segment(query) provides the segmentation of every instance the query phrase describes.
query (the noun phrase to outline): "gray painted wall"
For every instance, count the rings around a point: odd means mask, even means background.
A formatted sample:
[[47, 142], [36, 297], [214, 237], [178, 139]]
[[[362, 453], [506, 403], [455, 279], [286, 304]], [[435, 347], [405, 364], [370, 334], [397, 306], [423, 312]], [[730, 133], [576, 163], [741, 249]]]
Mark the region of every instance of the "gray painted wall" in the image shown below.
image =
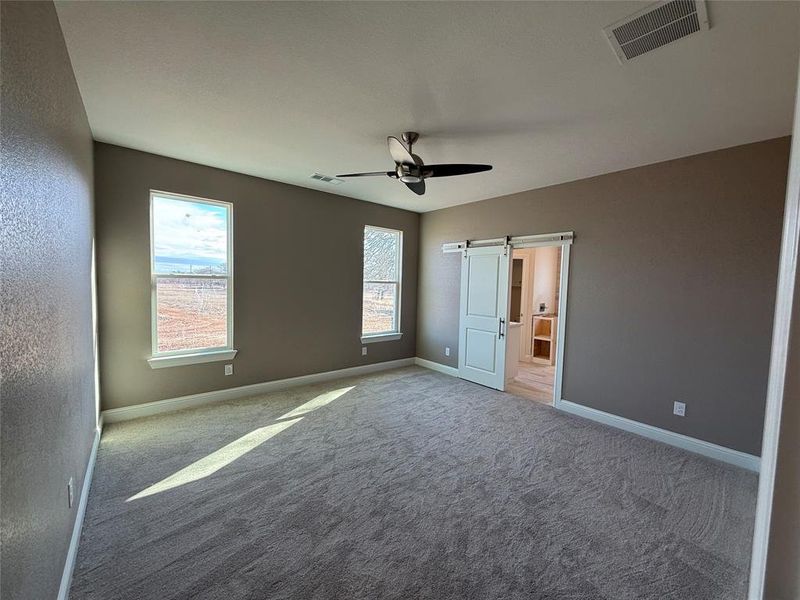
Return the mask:
[[[780, 239], [790, 138], [780, 138], [423, 214], [421, 218], [417, 356], [457, 367], [460, 254], [442, 254], [442, 242], [573, 230], [577, 238], [572, 248], [566, 332], [563, 397], [567, 400], [756, 455], [760, 453]], [[687, 417], [672, 416], [673, 400], [687, 402]], [[451, 347], [451, 357], [444, 357], [444, 347]]]
[[[95, 152], [101, 399], [104, 410], [179, 396], [414, 356], [415, 352], [419, 214], [105, 144], [96, 143]], [[151, 370], [146, 360], [150, 354], [149, 189], [173, 192], [233, 202], [234, 209], [234, 345], [238, 349], [233, 376], [223, 376], [223, 362]], [[401, 327], [404, 336], [398, 341], [369, 344], [367, 357], [361, 357], [362, 237], [365, 223], [404, 231], [403, 281]]]
[[73, 476], [77, 501], [91, 448], [96, 424], [91, 293], [92, 219], [92, 137], [52, 2], [2, 2], [2, 63], [2, 120], [0, 131], [3, 146], [1, 233], [2, 257], [0, 299], [2, 322], [0, 405], [2, 439], [0, 444], [2, 549], [0, 595], [4, 600], [56, 598], [78, 505], [68, 508], [67, 481]]

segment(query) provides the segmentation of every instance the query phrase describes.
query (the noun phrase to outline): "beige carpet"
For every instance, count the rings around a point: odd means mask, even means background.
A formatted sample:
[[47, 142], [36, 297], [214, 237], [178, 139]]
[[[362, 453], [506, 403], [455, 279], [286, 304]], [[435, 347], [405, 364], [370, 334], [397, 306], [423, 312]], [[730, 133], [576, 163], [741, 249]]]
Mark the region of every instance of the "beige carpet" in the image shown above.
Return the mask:
[[744, 598], [757, 482], [754, 474], [556, 411], [551, 408], [417, 367], [295, 389], [106, 427], [101, 443], [70, 599], [408, 599], [734, 600]]

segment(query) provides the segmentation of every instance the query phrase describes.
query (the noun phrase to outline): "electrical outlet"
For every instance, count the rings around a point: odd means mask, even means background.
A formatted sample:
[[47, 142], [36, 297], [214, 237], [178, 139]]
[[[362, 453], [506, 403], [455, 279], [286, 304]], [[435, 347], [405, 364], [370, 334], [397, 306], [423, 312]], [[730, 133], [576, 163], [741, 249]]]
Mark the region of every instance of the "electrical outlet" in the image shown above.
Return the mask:
[[226, 376], [233, 375], [233, 364], [226, 364], [224, 367], [224, 373]]
[[445, 347], [445, 356], [450, 356], [450, 349], [449, 347]]
[[361, 352], [362, 356], [366, 356], [367, 354], [367, 348], [365, 345], [363, 348], [362, 346]]
[[679, 416], [684, 417], [686, 409], [686, 404], [682, 402], [675, 401], [673, 408], [673, 414]]
[[73, 478], [71, 476], [67, 483], [68, 499], [68, 506], [70, 509], [73, 505], [74, 499]]

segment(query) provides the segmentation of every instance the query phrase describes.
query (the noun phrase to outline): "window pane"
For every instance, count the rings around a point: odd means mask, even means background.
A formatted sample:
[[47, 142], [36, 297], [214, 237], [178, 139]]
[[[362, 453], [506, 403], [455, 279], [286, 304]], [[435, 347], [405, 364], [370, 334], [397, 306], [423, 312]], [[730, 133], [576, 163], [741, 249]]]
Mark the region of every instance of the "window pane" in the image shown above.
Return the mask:
[[227, 274], [227, 224], [228, 212], [226, 208], [219, 205], [153, 196], [153, 229], [154, 267], [155, 273], [164, 274], [176, 273], [219, 274]]
[[218, 347], [227, 347], [227, 279], [191, 278], [176, 278], [158, 277], [157, 282], [157, 330], [158, 352]]
[[364, 234], [364, 280], [391, 281], [398, 281], [397, 269], [399, 246], [399, 232], [389, 232], [366, 227]]
[[364, 283], [363, 295], [362, 331], [364, 335], [396, 331], [395, 321], [396, 295], [396, 283]]

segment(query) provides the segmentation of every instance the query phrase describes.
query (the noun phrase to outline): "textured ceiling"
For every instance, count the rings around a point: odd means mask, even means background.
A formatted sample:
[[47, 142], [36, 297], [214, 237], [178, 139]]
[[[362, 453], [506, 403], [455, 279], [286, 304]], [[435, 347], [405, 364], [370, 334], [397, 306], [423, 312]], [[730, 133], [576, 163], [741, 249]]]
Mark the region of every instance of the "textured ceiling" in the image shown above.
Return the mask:
[[[422, 212], [790, 133], [799, 36], [800, 2], [709, 2], [711, 28], [620, 66], [601, 29], [648, 4], [637, 2], [422, 3], [288, 2], [185, 2], [57, 2], [57, 9], [94, 135], [98, 140], [325, 191]], [[496, 167], [489, 173], [428, 181], [428, 193], [421, 198], [389, 178], [360, 179], [333, 186], [308, 179], [315, 170], [324, 174], [391, 169], [392, 164], [385, 146], [385, 136], [415, 129], [423, 134], [415, 150], [427, 162], [490, 162]]]

